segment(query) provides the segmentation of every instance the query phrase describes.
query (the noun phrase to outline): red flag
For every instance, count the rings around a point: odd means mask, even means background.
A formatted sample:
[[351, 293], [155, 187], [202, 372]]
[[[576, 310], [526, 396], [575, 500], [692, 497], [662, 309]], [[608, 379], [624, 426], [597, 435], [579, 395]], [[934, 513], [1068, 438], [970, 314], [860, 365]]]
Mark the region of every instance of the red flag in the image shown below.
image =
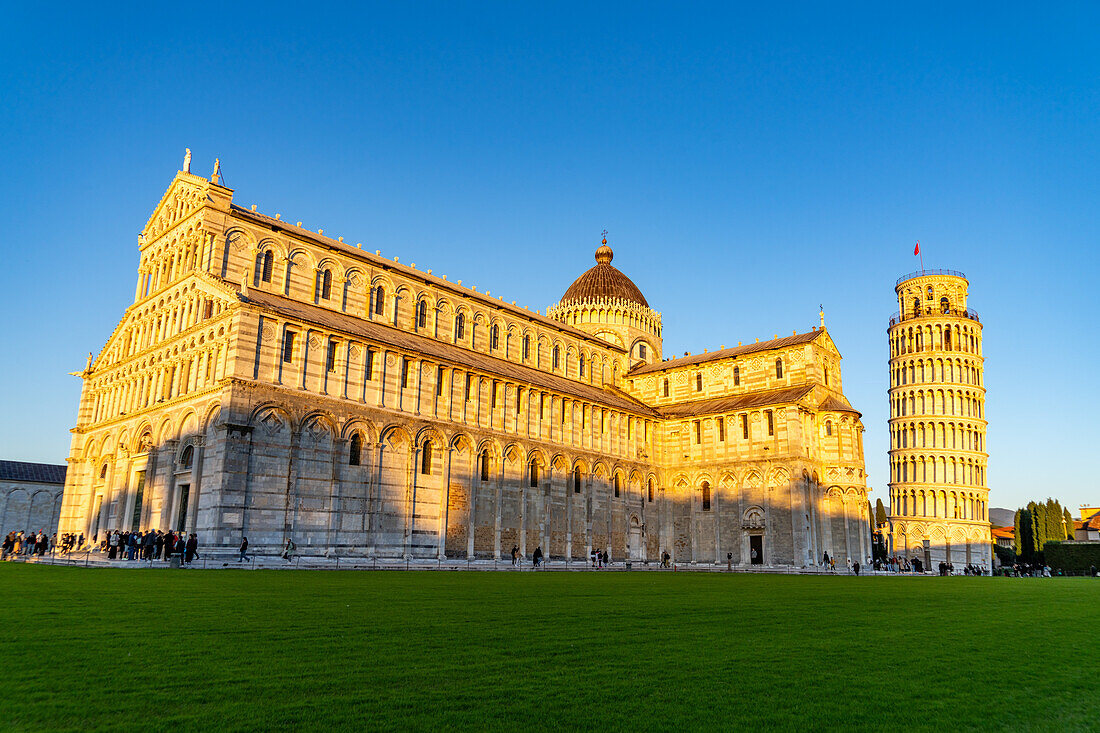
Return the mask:
[[914, 251], [914, 255], [919, 255], [920, 253], [920, 247], [919, 240], [918, 240], [915, 247]]

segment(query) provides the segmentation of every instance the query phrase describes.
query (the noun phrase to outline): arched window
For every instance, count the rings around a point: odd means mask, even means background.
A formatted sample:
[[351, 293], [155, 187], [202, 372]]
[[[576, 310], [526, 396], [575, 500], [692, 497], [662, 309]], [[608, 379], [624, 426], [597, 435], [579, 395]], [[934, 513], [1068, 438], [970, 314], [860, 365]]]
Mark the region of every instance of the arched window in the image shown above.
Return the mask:
[[273, 263], [273, 253], [269, 250], [263, 254], [262, 271], [262, 281], [270, 283], [272, 279]]
[[498, 349], [499, 345], [499, 327], [494, 324], [490, 330], [490, 349], [494, 350]]
[[826, 430], [826, 436], [832, 436], [833, 432], [833, 426], [831, 421], [827, 420], [825, 424]]
[[420, 471], [422, 475], [430, 475], [433, 458], [433, 447], [431, 441], [425, 441], [422, 449], [421, 464], [421, 469]]
[[191, 469], [193, 464], [194, 450], [192, 445], [187, 445], [182, 452], [180, 460], [180, 467], [184, 469]]
[[108, 464], [104, 462], [99, 473], [99, 477], [101, 480], [106, 478], [108, 468]]
[[647, 351], [646, 350], [646, 343], [639, 343], [638, 348], [638, 354], [639, 358], [644, 359], [646, 358]]
[[934, 299], [933, 292], [933, 288], [930, 284], [927, 288], [927, 300], [932, 300]]
[[457, 341], [464, 338], [464, 329], [465, 321], [463, 312], [456, 315], [455, 324], [455, 340]]
[[529, 471], [530, 487], [538, 487], [539, 477], [539, 466], [536, 458], [532, 458], [529, 464]]
[[361, 433], [356, 432], [352, 437], [350, 442], [349, 465], [356, 466], [361, 465], [361, 457], [363, 441]]
[[573, 487], [575, 493], [581, 493], [582, 480], [580, 467], [575, 467], [573, 474]]
[[522, 343], [522, 359], [525, 361], [529, 359], [530, 355], [530, 339], [529, 335], [524, 335]]
[[734, 385], [739, 387], [740, 383], [740, 371], [739, 366], [735, 366], [733, 372]]
[[940, 302], [941, 312], [945, 314], [949, 312], [950, 308], [950, 304], [948, 298], [945, 296], [940, 298]]
[[489, 481], [489, 465], [490, 459], [488, 450], [484, 449], [481, 453], [480, 458], [480, 465], [481, 481], [485, 482]]
[[781, 358], [777, 358], [775, 361], [776, 377], [778, 379], [783, 379], [783, 362]]
[[324, 300], [330, 299], [331, 293], [331, 271], [328, 269], [324, 269], [318, 273], [318, 295], [319, 299]]
[[921, 304], [919, 298], [915, 298], [913, 302], [913, 313], [915, 316], [919, 316], [921, 311]]
[[556, 371], [559, 367], [560, 357], [560, 346], [555, 345], [552, 352], [552, 369]]
[[377, 315], [384, 315], [385, 299], [385, 291], [383, 286], [379, 285], [374, 290], [374, 313]]
[[702, 511], [710, 511], [711, 507], [711, 490], [708, 482], [703, 482], [702, 487]]
[[648, 483], [648, 502], [653, 502], [654, 498], [654, 488], [652, 479], [650, 479]]
[[696, 377], [696, 391], [702, 391], [703, 387], [703, 380], [701, 372], [697, 372]]
[[619, 498], [621, 488], [620, 479], [619, 475], [615, 474], [613, 482], [614, 496]]
[[427, 306], [426, 301], [421, 300], [417, 303], [416, 326], [418, 329], [422, 329], [426, 327], [426, 310]]
[[827, 387], [829, 384], [829, 371], [826, 367], [824, 370], [824, 383]]
[[663, 381], [663, 397], [669, 397], [670, 391], [669, 379], [665, 378]]
[[579, 375], [584, 378], [585, 372], [585, 358], [582, 353], [579, 357]]

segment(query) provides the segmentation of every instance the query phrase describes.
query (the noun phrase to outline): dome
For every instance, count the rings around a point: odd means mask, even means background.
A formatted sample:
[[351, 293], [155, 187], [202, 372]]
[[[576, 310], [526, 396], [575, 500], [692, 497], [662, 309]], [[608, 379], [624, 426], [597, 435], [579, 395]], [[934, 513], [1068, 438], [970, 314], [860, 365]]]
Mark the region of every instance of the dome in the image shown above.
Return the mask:
[[560, 305], [602, 299], [620, 299], [639, 304], [648, 308], [648, 303], [639, 289], [626, 275], [610, 264], [613, 257], [613, 250], [604, 242], [595, 252], [596, 265], [584, 273], [571, 284], [561, 299]]

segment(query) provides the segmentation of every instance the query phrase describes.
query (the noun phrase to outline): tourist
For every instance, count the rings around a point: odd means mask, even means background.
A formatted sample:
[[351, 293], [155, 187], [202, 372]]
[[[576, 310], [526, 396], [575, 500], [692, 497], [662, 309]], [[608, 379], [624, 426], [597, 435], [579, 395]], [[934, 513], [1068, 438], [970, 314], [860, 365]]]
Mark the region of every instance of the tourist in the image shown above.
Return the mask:
[[541, 546], [535, 548], [533, 555], [533, 567], [536, 568], [540, 567], [542, 560], [542, 553]]
[[590, 551], [590, 555], [591, 565], [594, 570], [597, 567], [596, 554], [596, 549], [592, 548]]
[[828, 569], [830, 566], [830, 559], [827, 551], [823, 553], [822, 566]]
[[860, 563], [857, 562], [852, 565], [852, 569], [854, 573], [854, 575], [858, 577], [860, 570]]
[[185, 560], [187, 564], [191, 564], [198, 556], [197, 547], [198, 547], [197, 536], [195, 533], [191, 533], [188, 537], [185, 547]]
[[609, 554], [605, 548], [602, 553], [601, 560], [601, 567], [607, 566], [611, 565], [610, 564]]
[[239, 555], [238, 562], [249, 562], [250, 560], [246, 553], [248, 548], [248, 542], [247, 537], [242, 537], [242, 541], [239, 550]]
[[296, 548], [294, 543], [292, 539], [288, 538], [285, 544], [283, 553], [282, 554], [283, 559], [290, 561], [293, 553]]
[[511, 563], [514, 568], [517, 564], [517, 562], [519, 547], [514, 545], [510, 551], [511, 557]]

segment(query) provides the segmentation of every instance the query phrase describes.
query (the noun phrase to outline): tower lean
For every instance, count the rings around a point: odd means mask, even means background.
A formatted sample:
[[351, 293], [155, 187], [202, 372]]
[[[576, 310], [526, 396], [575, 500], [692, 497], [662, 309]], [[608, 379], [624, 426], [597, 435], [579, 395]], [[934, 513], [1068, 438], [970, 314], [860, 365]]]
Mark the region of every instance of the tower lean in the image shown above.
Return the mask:
[[919, 559], [933, 571], [940, 562], [951, 562], [959, 571], [964, 564], [990, 566], [991, 553], [988, 503], [984, 369], [981, 322], [967, 303], [969, 281], [963, 273], [949, 270], [922, 270], [900, 278], [896, 284], [899, 311], [890, 320], [888, 331], [890, 343], [890, 483], [891, 554]]

